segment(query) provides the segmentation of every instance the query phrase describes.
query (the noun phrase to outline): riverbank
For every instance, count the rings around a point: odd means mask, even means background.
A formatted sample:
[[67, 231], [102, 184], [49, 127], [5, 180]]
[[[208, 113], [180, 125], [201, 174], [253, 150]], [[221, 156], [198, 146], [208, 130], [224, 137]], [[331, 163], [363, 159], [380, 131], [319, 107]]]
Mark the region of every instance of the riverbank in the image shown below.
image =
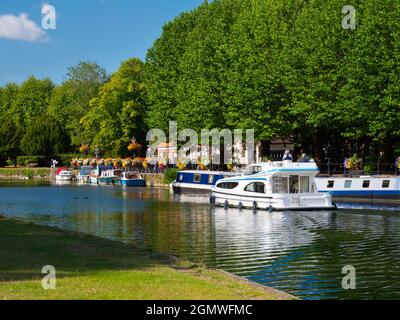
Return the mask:
[[[154, 253], [116, 241], [81, 234], [0, 217], [0, 299], [142, 299], [146, 300], [159, 299], [197, 299], [201, 300], [214, 299], [222, 300], [229, 299], [245, 300], [250, 299], [264, 299], [268, 300], [285, 299], [294, 299], [289, 295], [230, 275], [220, 271], [198, 266], [163, 255]], [[44, 290], [41, 285], [42, 277], [41, 270], [44, 265], [52, 265], [56, 268], [57, 281], [55, 290]]]
[[[0, 180], [16, 180], [14, 181], [31, 179], [44, 180], [50, 181], [50, 180], [54, 179], [54, 174], [50, 168], [22, 168], [0, 168]], [[164, 181], [164, 173], [142, 173], [147, 187], [169, 187], [169, 184]], [[76, 175], [80, 173], [76, 169], [74, 172]]]

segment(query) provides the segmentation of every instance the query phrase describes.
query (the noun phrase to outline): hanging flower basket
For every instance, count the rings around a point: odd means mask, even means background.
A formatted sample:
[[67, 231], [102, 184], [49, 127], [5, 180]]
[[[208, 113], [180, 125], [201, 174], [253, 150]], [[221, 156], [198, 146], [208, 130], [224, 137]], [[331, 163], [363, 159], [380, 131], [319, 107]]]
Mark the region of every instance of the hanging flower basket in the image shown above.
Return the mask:
[[361, 159], [358, 158], [357, 155], [353, 155], [351, 158], [347, 159], [347, 164], [346, 168], [352, 171], [360, 170], [361, 164]]
[[142, 147], [142, 145], [138, 143], [135, 142], [131, 142], [128, 146], [128, 150], [131, 151], [137, 151], [141, 149]]

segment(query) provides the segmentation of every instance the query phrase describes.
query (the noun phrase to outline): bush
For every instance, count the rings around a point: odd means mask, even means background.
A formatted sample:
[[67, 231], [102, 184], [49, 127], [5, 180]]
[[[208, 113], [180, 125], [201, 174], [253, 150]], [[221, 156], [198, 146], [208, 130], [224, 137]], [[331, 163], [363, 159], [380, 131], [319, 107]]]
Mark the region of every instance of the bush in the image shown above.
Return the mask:
[[17, 164], [20, 166], [26, 166], [30, 164], [38, 164], [38, 166], [44, 166], [45, 164], [45, 157], [43, 156], [21, 156], [17, 157]]
[[55, 160], [56, 158], [59, 163], [58, 162], [58, 166], [64, 166], [68, 167], [70, 166], [73, 159], [78, 158], [82, 158], [82, 154], [76, 154], [70, 153], [72, 154], [59, 154], [55, 156]]
[[178, 170], [179, 169], [173, 168], [169, 168], [164, 171], [164, 182], [165, 184], [169, 184], [175, 181]]
[[46, 168], [0, 168], [0, 175], [3, 176], [13, 177], [14, 176], [23, 176], [28, 178], [31, 179], [34, 177], [40, 177], [44, 178], [50, 174], [50, 169]]

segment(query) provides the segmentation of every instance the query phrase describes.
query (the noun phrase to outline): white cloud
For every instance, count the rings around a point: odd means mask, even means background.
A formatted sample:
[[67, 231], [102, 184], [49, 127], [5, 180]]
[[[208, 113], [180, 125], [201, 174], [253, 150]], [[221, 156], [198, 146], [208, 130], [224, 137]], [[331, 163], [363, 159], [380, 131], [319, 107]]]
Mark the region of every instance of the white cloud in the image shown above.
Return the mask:
[[18, 17], [10, 14], [4, 15], [0, 15], [0, 38], [4, 38], [17, 40], [30, 41], [30, 42], [41, 41], [47, 40], [47, 34], [33, 21], [29, 19], [27, 13], [20, 13]]

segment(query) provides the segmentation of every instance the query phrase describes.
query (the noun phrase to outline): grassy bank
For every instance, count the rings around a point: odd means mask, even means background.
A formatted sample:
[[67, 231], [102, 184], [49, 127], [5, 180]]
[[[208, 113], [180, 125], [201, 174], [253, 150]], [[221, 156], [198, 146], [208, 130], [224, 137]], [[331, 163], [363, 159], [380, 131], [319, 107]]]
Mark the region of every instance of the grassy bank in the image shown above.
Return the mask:
[[48, 168], [0, 168], [0, 178], [5, 178], [9, 179], [18, 178], [26, 178], [30, 179], [35, 178], [44, 178], [49, 177], [50, 173], [50, 169]]
[[[286, 299], [291, 298], [282, 293], [232, 277], [222, 272], [192, 265], [186, 262], [178, 262], [170, 257], [159, 255], [118, 242], [13, 220], [0, 218], [0, 299], [194, 299]], [[44, 265], [54, 265], [57, 273], [57, 286], [55, 290], [44, 290], [41, 285], [41, 270]]]

